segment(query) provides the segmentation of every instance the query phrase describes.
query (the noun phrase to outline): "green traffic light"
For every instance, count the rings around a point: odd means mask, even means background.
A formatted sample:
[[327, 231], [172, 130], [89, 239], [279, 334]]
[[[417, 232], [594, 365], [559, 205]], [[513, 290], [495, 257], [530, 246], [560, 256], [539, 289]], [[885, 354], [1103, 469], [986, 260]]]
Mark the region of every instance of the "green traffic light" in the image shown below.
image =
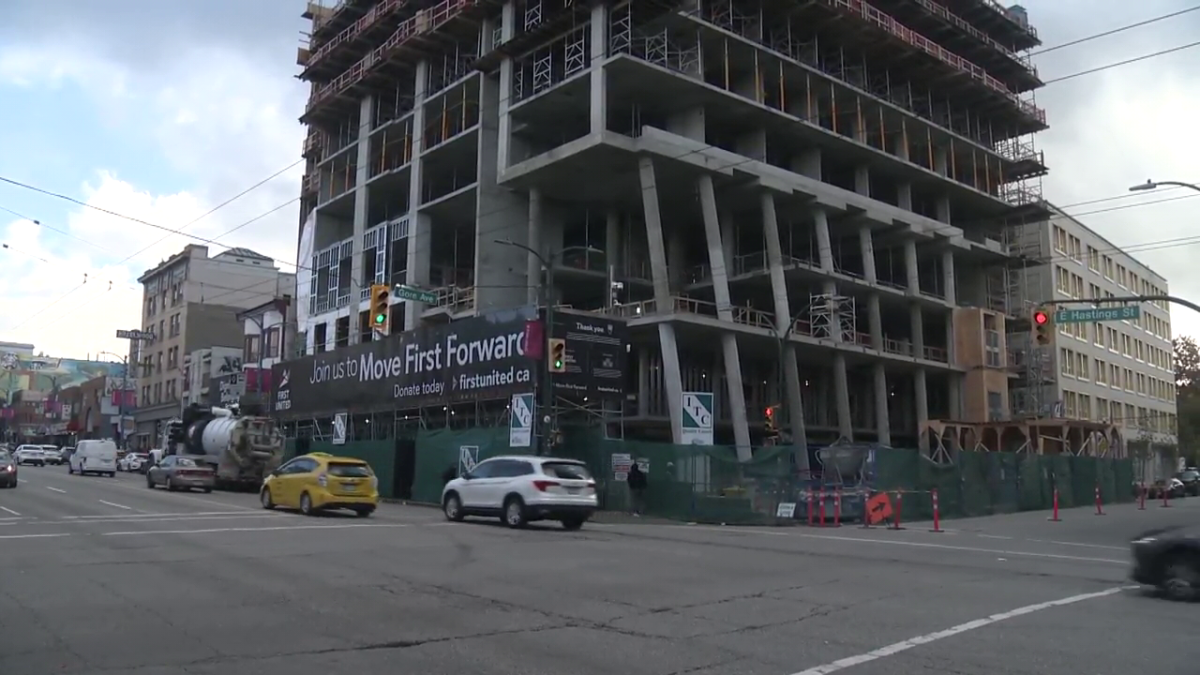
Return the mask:
[[560, 360], [555, 360], [554, 365], [555, 369], [561, 369], [563, 366], [563, 362]]
[[382, 314], [378, 314], [375, 318], [375, 323], [378, 324], [383, 324], [386, 320], [386, 316]]

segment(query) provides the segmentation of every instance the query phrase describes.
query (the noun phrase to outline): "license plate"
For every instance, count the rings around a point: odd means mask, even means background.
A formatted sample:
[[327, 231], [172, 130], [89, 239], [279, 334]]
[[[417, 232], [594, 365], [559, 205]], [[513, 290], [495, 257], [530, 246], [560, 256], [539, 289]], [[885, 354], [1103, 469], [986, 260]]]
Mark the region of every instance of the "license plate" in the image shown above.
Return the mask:
[[342, 490], [348, 492], [352, 492], [357, 490], [358, 486], [354, 484], [342, 484]]
[[582, 488], [572, 487], [568, 487], [567, 489], [569, 494], [576, 494], [580, 493], [581, 489]]

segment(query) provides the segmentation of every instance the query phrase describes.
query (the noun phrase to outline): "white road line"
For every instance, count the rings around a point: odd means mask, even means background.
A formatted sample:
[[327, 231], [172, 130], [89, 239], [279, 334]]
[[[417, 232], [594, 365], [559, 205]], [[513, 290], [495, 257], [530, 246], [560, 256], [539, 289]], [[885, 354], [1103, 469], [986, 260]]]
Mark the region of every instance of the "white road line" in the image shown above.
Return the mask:
[[220, 516], [174, 517], [152, 517], [121, 515], [115, 515], [111, 517], [105, 517], [82, 519], [77, 517], [70, 520], [43, 520], [38, 522], [39, 525], [60, 526], [107, 524], [196, 522], [201, 521], [239, 521], [257, 519], [271, 519], [288, 518], [288, 514], [278, 513], [248, 514], [237, 513], [235, 518]]
[[67, 491], [54, 487], [50, 486], [46, 486], [45, 485], [46, 489], [59, 493], [65, 494], [66, 492]]
[[[122, 514], [67, 516], [62, 516], [60, 520], [79, 520], [84, 521], [101, 519], [105, 520], [118, 519], [131, 519], [154, 518], [211, 516], [228, 516], [247, 517], [247, 513], [240, 511], [203, 511], [201, 512], [178, 512], [158, 513], [152, 512], [132, 514]], [[284, 515], [280, 513], [266, 513], [265, 515], [276, 517]]]
[[20, 517], [21, 514], [11, 509], [6, 507], [0, 506], [0, 510], [2, 510], [14, 516]]
[[[262, 508], [257, 506], [253, 507], [234, 504], [226, 503], [185, 494], [181, 494], [168, 497], [174, 499], [181, 499], [185, 498], [191, 501], [228, 509], [236, 509], [240, 511], [257, 511]], [[116, 487], [137, 490], [145, 495], [149, 491], [144, 486], [122, 483], [116, 483]], [[152, 494], [168, 495], [166, 491], [153, 490]]]
[[200, 534], [274, 531], [332, 529], [330, 530], [373, 528], [397, 528], [410, 527], [406, 524], [348, 524], [346, 525], [306, 525], [271, 527], [212, 528], [208, 529], [164, 530], [110, 532], [100, 533], [100, 536], [134, 536], [180, 534]]
[[968, 622], [940, 631], [908, 639], [862, 654], [845, 658], [823, 665], [794, 673], [793, 675], [825, 675], [884, 658], [927, 644], [991, 625], [1006, 620], [1061, 606], [1069, 605], [1113, 595], [1133, 587], [1126, 586], [1107, 589], [1103, 591], [1077, 595], [1057, 600], [1030, 605]]
[[31, 534], [9, 535], [0, 535], [0, 539], [23, 539], [46, 538], [53, 538], [68, 537], [72, 535], [68, 533], [62, 533], [46, 534]]
[[1128, 565], [1128, 560], [1106, 559], [1047, 553], [973, 547], [898, 540], [860, 538], [856, 537], [779, 532], [700, 526], [668, 526], [682, 529], [703, 530], [727, 533], [741, 533], [788, 537], [793, 536], [802, 538], [908, 547], [970, 552], [1013, 557], [1025, 557], [1111, 564]]
[[995, 539], [1000, 540], [1011, 540], [1015, 537], [994, 535], [981, 534], [976, 535], [981, 538]]
[[132, 507], [127, 506], [111, 502], [104, 500], [96, 500], [100, 503], [109, 506], [125, 510], [133, 510]]

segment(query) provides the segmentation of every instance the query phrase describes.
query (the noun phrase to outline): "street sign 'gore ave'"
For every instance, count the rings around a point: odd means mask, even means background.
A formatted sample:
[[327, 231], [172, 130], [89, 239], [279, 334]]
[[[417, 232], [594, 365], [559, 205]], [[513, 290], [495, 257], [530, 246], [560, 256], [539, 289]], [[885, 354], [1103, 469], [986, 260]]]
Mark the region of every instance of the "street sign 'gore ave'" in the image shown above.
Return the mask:
[[1121, 306], [1119, 307], [1098, 307], [1082, 309], [1059, 309], [1054, 314], [1054, 323], [1085, 323], [1126, 320], [1137, 320], [1140, 316], [1140, 306]]
[[437, 294], [432, 292], [405, 285], [397, 285], [394, 289], [395, 295], [404, 300], [419, 302], [427, 304], [435, 304], [437, 301]]

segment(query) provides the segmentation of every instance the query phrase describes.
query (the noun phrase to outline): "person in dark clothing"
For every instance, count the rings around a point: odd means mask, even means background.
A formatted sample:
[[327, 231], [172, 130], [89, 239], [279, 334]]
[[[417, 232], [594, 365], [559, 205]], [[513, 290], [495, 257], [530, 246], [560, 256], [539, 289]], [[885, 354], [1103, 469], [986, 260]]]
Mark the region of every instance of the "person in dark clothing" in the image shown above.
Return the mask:
[[631, 466], [627, 476], [627, 481], [630, 491], [633, 515], [640, 516], [643, 514], [645, 507], [645, 492], [647, 485], [647, 477], [645, 473], [641, 471], [640, 466], [635, 462]]
[[443, 485], [447, 484], [451, 481], [458, 477], [457, 474], [457, 468], [455, 465], [451, 465], [443, 472], [442, 477]]

